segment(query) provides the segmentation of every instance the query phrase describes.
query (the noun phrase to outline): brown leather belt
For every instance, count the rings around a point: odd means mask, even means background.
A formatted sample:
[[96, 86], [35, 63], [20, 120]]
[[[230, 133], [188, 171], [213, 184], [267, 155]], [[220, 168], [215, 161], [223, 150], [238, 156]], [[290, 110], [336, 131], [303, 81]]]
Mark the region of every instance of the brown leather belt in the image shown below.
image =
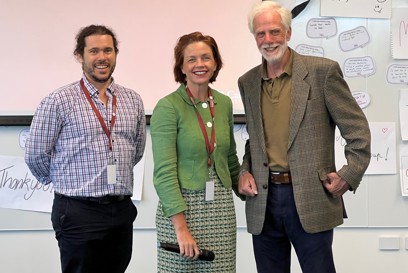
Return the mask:
[[290, 172], [280, 172], [270, 171], [270, 179], [271, 183], [278, 184], [290, 184], [292, 183], [291, 176]]

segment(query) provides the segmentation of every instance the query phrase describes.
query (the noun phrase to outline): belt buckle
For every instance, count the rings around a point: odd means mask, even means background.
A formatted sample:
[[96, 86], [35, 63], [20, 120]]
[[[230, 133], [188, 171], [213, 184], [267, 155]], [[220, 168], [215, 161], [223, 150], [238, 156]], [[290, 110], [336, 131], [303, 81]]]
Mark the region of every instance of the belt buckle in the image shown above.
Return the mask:
[[281, 184], [289, 184], [290, 182], [290, 174], [287, 172], [270, 171], [271, 182], [274, 184], [280, 185]]
[[281, 172], [276, 172], [270, 171], [271, 181], [273, 184], [282, 184], [281, 182], [277, 181], [275, 181], [274, 176], [275, 175], [279, 175], [280, 173]]

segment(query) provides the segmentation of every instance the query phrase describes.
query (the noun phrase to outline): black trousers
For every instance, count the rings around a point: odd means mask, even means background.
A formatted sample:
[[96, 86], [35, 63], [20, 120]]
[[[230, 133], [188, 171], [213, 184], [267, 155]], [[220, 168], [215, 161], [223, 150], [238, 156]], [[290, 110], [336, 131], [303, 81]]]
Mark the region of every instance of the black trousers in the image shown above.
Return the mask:
[[97, 202], [82, 200], [78, 200], [56, 194], [53, 203], [51, 218], [57, 241], [59, 246], [62, 271], [64, 273], [124, 273], [130, 261], [132, 253], [133, 235], [133, 223], [137, 215], [137, 209], [130, 198], [106, 204], [101, 204]]

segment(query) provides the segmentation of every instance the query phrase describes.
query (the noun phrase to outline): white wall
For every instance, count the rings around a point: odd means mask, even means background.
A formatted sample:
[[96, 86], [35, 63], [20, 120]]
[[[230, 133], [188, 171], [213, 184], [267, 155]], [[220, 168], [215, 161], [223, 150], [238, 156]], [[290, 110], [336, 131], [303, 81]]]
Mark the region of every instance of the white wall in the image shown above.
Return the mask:
[[[64, 13], [59, 2], [42, 1], [42, 6], [36, 3], [24, 0], [0, 0], [0, 20], [6, 20], [5, 27], [0, 30], [3, 37], [11, 37], [12, 33], [17, 33], [13, 42], [3, 43], [3, 52], [12, 52], [8, 45], [13, 47], [15, 55], [8, 54], [10, 62], [7, 66], [14, 69], [4, 70], [2, 82], [7, 84], [7, 79], [18, 76], [15, 83], [31, 82], [30, 87], [35, 86], [38, 90], [28, 89], [26, 94], [35, 94], [39, 92], [48, 92], [70, 81], [57, 79], [59, 77], [77, 79], [79, 66], [73, 59], [71, 55], [73, 36], [79, 26], [89, 20], [98, 23], [98, 19], [82, 16], [92, 9], [84, 7], [93, 3], [89, 1], [84, 2], [79, 10], [73, 3], [65, 1], [67, 8], [72, 8], [77, 14], [76, 22], [72, 21], [72, 12]], [[340, 227], [335, 230], [334, 253], [338, 273], [406, 273], [408, 266], [408, 246], [404, 239], [408, 236], [408, 228], [386, 227]], [[164, 63], [167, 67], [165, 74], [158, 75], [166, 85], [158, 91], [171, 91], [171, 59], [149, 61], [149, 57], [163, 56], [154, 53], [165, 50], [168, 54], [178, 35], [190, 30], [186, 25], [183, 29], [177, 29], [165, 43], [160, 38], [161, 31], [151, 32], [152, 39], [135, 35], [146, 27], [135, 19], [134, 12], [143, 6], [144, 1], [134, 1], [140, 5], [127, 11], [119, 8], [118, 2], [110, 2], [115, 12], [128, 14], [130, 19], [116, 24], [107, 21], [117, 32], [123, 42], [120, 55], [118, 66], [117, 75], [118, 82], [138, 90], [153, 91], [150, 78], [144, 79], [136, 72], [147, 64], [155, 68]], [[59, 254], [53, 230], [29, 231], [10, 231], [0, 230], [0, 273], [22, 273], [29, 272], [54, 273], [59, 272]], [[394, 62], [390, 56], [388, 21], [376, 20], [363, 21], [373, 36], [370, 45], [354, 54], [375, 56], [378, 71], [377, 75], [364, 79], [347, 79], [354, 90], [363, 89], [372, 94], [373, 100], [366, 113], [370, 121], [397, 121], [398, 89], [407, 87], [402, 85], [392, 86], [385, 82], [385, 69], [388, 64]], [[367, 188], [367, 202], [371, 204], [367, 221], [374, 226], [395, 218], [393, 213], [402, 219], [406, 218], [407, 198], [401, 197], [399, 189], [399, 174], [371, 177], [361, 185]], [[232, 24], [232, 29], [244, 32], [224, 32], [220, 30], [211, 31], [209, 27], [202, 30], [215, 36], [226, 53], [226, 66], [219, 79], [220, 89], [227, 91], [235, 88], [236, 76], [251, 65], [231, 65], [236, 55], [246, 59], [244, 63], [258, 62], [258, 54], [251, 37], [247, 31], [244, 20]], [[47, 41], [46, 52], [55, 52], [44, 59], [19, 65], [17, 60], [26, 60], [27, 56], [45, 56], [36, 50], [36, 44], [24, 42], [29, 38], [18, 31], [11, 33], [12, 27], [6, 19], [12, 20], [16, 15], [39, 18], [43, 16], [61, 16], [60, 23], [53, 28], [48, 25], [38, 27], [42, 30], [53, 30], [52, 38], [35, 36], [36, 41]], [[134, 234], [134, 248], [133, 257], [128, 272], [156, 273], [156, 237], [154, 229], [135, 229]], [[250, 236], [245, 229], [239, 228], [237, 250], [237, 273], [256, 272]], [[349, 55], [339, 53], [335, 39], [320, 42], [328, 52], [328, 57], [335, 56], [340, 63]], [[398, 237], [400, 244], [397, 250], [379, 250], [379, 238], [384, 236]], [[317, 17], [319, 0], [312, 0], [307, 12], [302, 16]], [[362, 20], [352, 19], [339, 19], [341, 28], [350, 29]], [[234, 53], [229, 56], [226, 52], [242, 48], [242, 42], [251, 46], [244, 54]], [[7, 153], [9, 142], [1, 142], [0, 147], [0, 154], [18, 155], [23, 152]], [[2, 110], [7, 109], [6, 104], [24, 106], [20, 97], [15, 101], [7, 102], [7, 96], [2, 99], [4, 106]], [[348, 215], [355, 220], [360, 216], [347, 201]], [[31, 25], [37, 26], [38, 21], [34, 19], [27, 26], [27, 20], [19, 20], [22, 31]], [[160, 50], [153, 52], [142, 49], [145, 44], [159, 46]], [[295, 22], [294, 29], [298, 33], [305, 30], [298, 17], [299, 23]], [[407, 6], [406, 0], [393, 0], [393, 6]], [[301, 273], [294, 255], [292, 273]], [[305, 38], [301, 35], [293, 38], [293, 45], [301, 43]], [[60, 12], [51, 12], [43, 6], [49, 4]], [[50, 42], [61, 45], [66, 45], [62, 53], [60, 47], [49, 46]], [[29, 64], [36, 64], [36, 69], [21, 69]], [[363, 191], [359, 190], [356, 195], [356, 200], [361, 200]], [[21, 82], [22, 72], [27, 73], [35, 79], [22, 76], [25, 80]], [[246, 13], [247, 7], [240, 6], [238, 12]], [[230, 87], [225, 84], [227, 78], [234, 80]], [[386, 209], [390, 216], [378, 217]], [[154, 211], [141, 211], [140, 218], [146, 213], [154, 214]], [[136, 28], [129, 27], [129, 23], [139, 22]], [[144, 54], [147, 60], [140, 61], [139, 54]], [[234, 40], [223, 43], [224, 36]], [[69, 31], [60, 27], [64, 21]], [[382, 189], [381, 191], [370, 191], [371, 187]], [[5, 222], [11, 220], [3, 216], [0, 221]], [[53, 73], [42, 73], [52, 67]], [[32, 71], [41, 71], [40, 77]], [[51, 66], [44, 64], [49, 58]], [[121, 70], [127, 68], [126, 63], [130, 64], [131, 69]], [[128, 37], [138, 37], [134, 41]], [[98, 12], [92, 15], [99, 17]], [[59, 68], [64, 64], [64, 70]], [[245, 18], [244, 14], [238, 18]], [[41, 9], [34, 10], [35, 6]]]
[[[338, 273], [406, 273], [408, 266], [408, 250], [406, 250], [405, 239], [408, 235], [408, 228], [337, 228], [335, 232], [334, 245], [334, 254]], [[5, 273], [53, 273], [60, 272], [59, 255], [57, 244], [52, 230], [44, 231], [0, 231], [0, 272]], [[156, 230], [134, 230], [134, 247], [132, 261], [126, 273], [156, 273]], [[238, 229], [237, 256], [237, 273], [252, 273], [256, 271], [250, 235], [243, 229]], [[380, 251], [378, 248], [379, 236], [396, 236], [400, 238], [400, 249], [392, 251]], [[292, 273], [301, 273], [295, 254], [293, 254], [293, 260]]]

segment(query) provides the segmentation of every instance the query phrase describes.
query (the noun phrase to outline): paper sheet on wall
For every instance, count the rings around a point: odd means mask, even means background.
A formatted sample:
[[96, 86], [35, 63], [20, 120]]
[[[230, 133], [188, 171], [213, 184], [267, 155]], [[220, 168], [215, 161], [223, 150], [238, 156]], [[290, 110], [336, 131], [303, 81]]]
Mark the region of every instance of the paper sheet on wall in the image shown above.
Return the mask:
[[392, 15], [391, 26], [392, 30], [391, 39], [392, 55], [394, 59], [408, 59], [408, 8], [399, 7], [392, 9]]
[[321, 1], [321, 16], [349, 17], [370, 18], [378, 18], [387, 19], [391, 17], [392, 0], [332, 0]]
[[[51, 212], [54, 193], [53, 186], [52, 184], [44, 185], [37, 181], [35, 177], [31, 173], [24, 161], [24, 157], [4, 156], [0, 156], [0, 208], [6, 208], [45, 212]], [[133, 200], [141, 200], [142, 187], [143, 183], [145, 161], [143, 156], [141, 161], [134, 167], [134, 193]]]
[[[396, 174], [396, 147], [395, 122], [373, 122], [369, 123], [371, 134], [371, 159], [369, 167], [367, 169], [365, 174]], [[345, 140], [342, 138], [338, 129], [336, 129], [336, 142], [335, 146], [336, 158], [336, 164], [337, 168], [340, 168], [347, 163], [344, 154], [344, 147], [346, 144]]]
[[401, 192], [402, 196], [408, 196], [408, 145], [402, 145], [400, 149], [400, 178]]
[[408, 89], [401, 89], [400, 91], [399, 104], [399, 117], [400, 123], [401, 139], [404, 141], [408, 140]]
[[145, 152], [142, 158], [134, 168], [133, 170], [134, 178], [133, 193], [132, 200], [134, 200], [138, 201], [142, 200], [142, 194], [144, 177], [145, 163]]
[[47, 212], [51, 211], [54, 192], [52, 184], [44, 185], [37, 181], [37, 180], [31, 173], [24, 161], [23, 157], [0, 156], [0, 208], [6, 208]]

